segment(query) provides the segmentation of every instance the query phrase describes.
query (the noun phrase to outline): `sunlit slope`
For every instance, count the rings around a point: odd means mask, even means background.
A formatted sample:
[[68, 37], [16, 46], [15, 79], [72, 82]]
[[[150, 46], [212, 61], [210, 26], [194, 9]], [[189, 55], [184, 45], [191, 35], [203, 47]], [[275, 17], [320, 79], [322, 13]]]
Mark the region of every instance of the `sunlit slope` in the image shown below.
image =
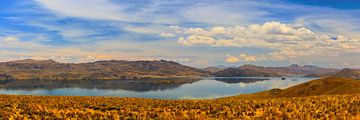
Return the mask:
[[334, 77], [330, 78], [326, 78], [314, 80], [297, 85], [284, 89], [274, 89], [257, 93], [251, 94], [242, 95], [231, 97], [228, 98], [248, 99], [255, 98], [259, 99], [264, 98], [272, 98], [293, 97], [302, 97], [307, 96], [322, 95], [326, 95], [347, 94], [356, 94], [360, 93], [360, 80], [357, 80], [345, 78], [337, 78]]
[[360, 94], [348, 94], [346, 95], [335, 95], [317, 96], [303, 97], [285, 98], [263, 99], [253, 99], [249, 100], [239, 99], [200, 100], [162, 100], [148, 99], [126, 98], [102, 97], [79, 97], [57, 96], [24, 96], [0, 95], [0, 118], [7, 119], [11, 118], [18, 119], [64, 119], [68, 118], [83, 119], [170, 119], [231, 119], [239, 119], [243, 120], [252, 119], [335, 119], [359, 119], [360, 107]]
[[84, 119], [176, 119], [269, 119], [360, 119], [360, 87], [360, 81], [351, 79], [337, 78], [325, 78], [308, 82], [285, 89], [275, 89], [252, 94], [242, 95], [212, 100], [163, 100], [151, 99], [129, 98], [107, 97], [81, 97], [59, 96], [28, 96], [0, 95], [0, 118], [9, 119], [9, 118], [20, 119], [63, 119], [67, 118]]
[[345, 69], [344, 69], [340, 71], [335, 74], [334, 74], [330, 76], [337, 77], [347, 78], [356, 79], [360, 79], [360, 70], [355, 69], [351, 69], [347, 68]]

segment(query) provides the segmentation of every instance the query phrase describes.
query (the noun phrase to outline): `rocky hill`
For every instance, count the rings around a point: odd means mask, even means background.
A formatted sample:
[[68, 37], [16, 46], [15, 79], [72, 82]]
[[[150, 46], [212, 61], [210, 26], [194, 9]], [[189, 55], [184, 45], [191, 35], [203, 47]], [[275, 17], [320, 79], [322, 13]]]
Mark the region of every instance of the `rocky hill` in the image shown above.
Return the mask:
[[175, 62], [162, 60], [158, 61], [126, 61], [122, 60], [100, 61], [88, 63], [81, 63], [77, 64], [71, 63], [61, 63], [51, 60], [28, 60], [21, 60], [8, 62], [4, 62], [0, 63], [0, 79], [16, 79], [20, 80], [33, 79], [65, 79], [69, 80], [78, 79], [130, 79], [153, 78], [158, 78], [181, 77], [190, 77], [207, 76], [211, 73], [191, 67], [185, 66]]
[[272, 70], [272, 69], [260, 66], [249, 65], [245, 65], [237, 68], [229, 68], [215, 72], [214, 75], [214, 76], [223, 77], [234, 77], [232, 76], [241, 77], [280, 77], [281, 75]]
[[235, 68], [218, 69], [212, 68], [207, 71], [214, 70], [218, 70], [214, 72], [213, 71], [214, 76], [224, 76], [229, 77], [233, 76], [242, 77], [269, 77], [290, 76], [302, 76], [321, 77], [330, 75], [335, 73], [339, 71], [338, 69], [327, 68], [323, 68], [315, 66], [307, 65], [301, 66], [294, 64], [294, 65], [283, 67], [267, 67], [250, 65], [246, 65]]

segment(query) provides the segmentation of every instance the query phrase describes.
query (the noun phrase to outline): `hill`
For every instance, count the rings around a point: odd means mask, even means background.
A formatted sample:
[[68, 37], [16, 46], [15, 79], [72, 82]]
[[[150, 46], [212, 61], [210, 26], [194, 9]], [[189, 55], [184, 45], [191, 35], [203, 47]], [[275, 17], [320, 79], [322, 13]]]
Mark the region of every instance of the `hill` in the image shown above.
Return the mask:
[[207, 71], [213, 73], [226, 69], [226, 68], [212, 67], [208, 67], [203, 69], [205, 71]]
[[281, 75], [273, 71], [272, 69], [260, 66], [249, 65], [245, 65], [237, 68], [229, 68], [215, 72], [214, 75], [214, 76], [223, 77], [231, 77], [235, 76], [242, 77], [280, 77]]
[[356, 79], [360, 79], [360, 70], [355, 69], [351, 69], [348, 68], [344, 69], [330, 76], [335, 77], [347, 78]]
[[208, 76], [210, 73], [202, 70], [186, 66], [180, 64], [175, 62], [162, 60], [158, 61], [128, 61], [120, 60], [100, 61], [88, 63], [81, 63], [77, 64], [73, 63], [61, 63], [51, 60], [30, 60], [20, 60], [16, 61], [4, 62], [0, 63], [0, 79], [16, 79], [20, 80], [33, 79], [65, 79], [69, 80], [78, 79], [131, 79], [154, 78], [159, 78], [182, 77], [191, 77]]
[[302, 66], [295, 64], [292, 65], [284, 67], [270, 67], [270, 69], [271, 69], [279, 74], [281, 74], [283, 76], [290, 76], [299, 75], [304, 76], [312, 74], [315, 75], [320, 76], [328, 74], [335, 73], [339, 71], [338, 69], [328, 68], [323, 68], [315, 66], [309, 65], [304, 65]]
[[337, 78], [331, 77], [333, 78], [326, 78], [314, 80], [304, 83], [297, 85], [284, 89], [274, 89], [266, 91], [256, 93], [252, 94], [241, 95], [233, 97], [228, 97], [231, 98], [247, 99], [252, 98], [263, 99], [274, 98], [295, 97], [317, 96], [318, 95], [328, 95], [349, 94], [360, 94], [360, 81], [346, 78]]
[[237, 68], [224, 68], [210, 67], [204, 70], [206, 70], [212, 72], [214, 76], [225, 77], [235, 77], [233, 76], [242, 77], [269, 77], [290, 76], [302, 76], [317, 77], [321, 77], [330, 75], [335, 73], [339, 71], [338, 69], [328, 68], [323, 68], [315, 66], [307, 65], [301, 66], [294, 64], [294, 65], [283, 67], [268, 67], [249, 65], [244, 65]]

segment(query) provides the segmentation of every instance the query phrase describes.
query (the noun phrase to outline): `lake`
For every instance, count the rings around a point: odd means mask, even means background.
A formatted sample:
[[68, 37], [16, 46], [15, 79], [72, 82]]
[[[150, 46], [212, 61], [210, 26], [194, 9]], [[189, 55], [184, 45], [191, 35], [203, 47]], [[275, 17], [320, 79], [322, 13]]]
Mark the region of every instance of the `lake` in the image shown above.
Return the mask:
[[138, 80], [113, 80], [109, 81], [99, 80], [34, 80], [20, 81], [14, 80], [0, 81], [0, 94], [36, 95], [74, 96], [109, 96], [130, 97], [145, 98], [168, 99], [211, 99], [242, 94], [252, 93], [275, 88], [285, 88], [312, 80], [317, 78], [299, 77], [286, 77], [285, 81], [279, 77], [208, 77], [210, 78], [194, 79], [186, 79], [182, 78], [174, 79], [160, 79]]

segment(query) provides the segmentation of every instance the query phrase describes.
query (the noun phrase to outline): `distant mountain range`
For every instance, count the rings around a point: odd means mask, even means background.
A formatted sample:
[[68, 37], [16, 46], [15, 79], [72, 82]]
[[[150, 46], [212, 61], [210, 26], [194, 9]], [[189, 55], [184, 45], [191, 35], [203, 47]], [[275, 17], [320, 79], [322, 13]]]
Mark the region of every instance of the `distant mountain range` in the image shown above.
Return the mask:
[[228, 68], [214, 72], [213, 74], [214, 76], [225, 77], [241, 76], [242, 77], [280, 77], [281, 75], [274, 71], [270, 68], [259, 66], [249, 65], [245, 65], [237, 68]]
[[[228, 76], [226, 77], [233, 76], [256, 77], [269, 77], [290, 76], [308, 76], [319, 77], [324, 76], [328, 74], [333, 74], [339, 71], [338, 69], [328, 68], [322, 68], [315, 66], [306, 65], [302, 66], [297, 65], [293, 65], [284, 67], [268, 67], [249, 65], [245, 65], [235, 68], [222, 68], [215, 71], [208, 71], [211, 72], [216, 76]], [[211, 68], [214, 69], [216, 68]]]
[[34, 60], [29, 59], [25, 60], [20, 60], [0, 63], [0, 80], [9, 80], [13, 79], [20, 80], [38, 79], [51, 80], [53, 79], [58, 80], [86, 80], [90, 79], [99, 80], [128, 79], [127, 80], [135, 79], [158, 78], [167, 78], [190, 77], [206, 77], [210, 76], [225, 77], [270, 77], [293, 76], [323, 77], [330, 76], [356, 79], [360, 79], [360, 74], [359, 70], [351, 69], [346, 69], [342, 70], [330, 68], [323, 68], [315, 66], [307, 65], [302, 66], [294, 65], [283, 67], [267, 67], [251, 65], [245, 65], [238, 67], [232, 67], [228, 68], [224, 66], [211, 67], [203, 69], [199, 69], [187, 66], [171, 61], [162, 60], [150, 61], [133, 61], [117, 60], [101, 61], [86, 63], [61, 63], [51, 60]]
[[61, 63], [51, 60], [33, 60], [30, 59], [26, 60], [22, 60], [6, 62], [0, 63], [0, 79], [15, 79], [19, 80], [34, 79], [64, 79], [68, 80], [91, 79], [102, 79], [106, 80], [117, 79], [131, 79], [154, 78], [160, 78], [183, 77], [190, 77], [209, 76], [210, 72], [205, 71], [198, 69], [186, 66], [180, 64], [175, 62], [162, 60], [158, 61], [128, 61], [120, 60], [100, 61], [88, 63], [81, 63], [77, 64], [71, 63]]

